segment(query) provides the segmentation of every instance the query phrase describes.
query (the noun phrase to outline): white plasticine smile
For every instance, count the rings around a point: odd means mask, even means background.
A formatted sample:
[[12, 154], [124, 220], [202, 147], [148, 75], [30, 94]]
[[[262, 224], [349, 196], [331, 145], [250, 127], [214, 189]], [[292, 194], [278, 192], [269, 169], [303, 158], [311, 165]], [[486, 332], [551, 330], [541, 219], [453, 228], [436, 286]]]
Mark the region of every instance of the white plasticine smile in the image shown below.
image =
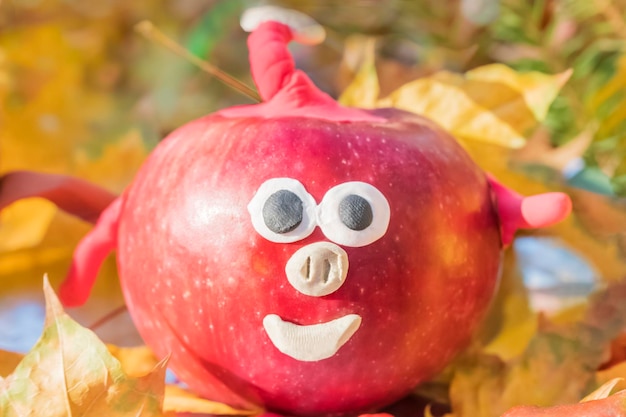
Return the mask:
[[265, 330], [275, 347], [283, 353], [297, 360], [310, 362], [317, 361], [331, 357], [351, 338], [358, 329], [361, 323], [361, 317], [356, 314], [350, 314], [325, 323], [310, 325], [299, 325], [282, 320], [278, 315], [270, 314], [264, 317], [263, 324]]

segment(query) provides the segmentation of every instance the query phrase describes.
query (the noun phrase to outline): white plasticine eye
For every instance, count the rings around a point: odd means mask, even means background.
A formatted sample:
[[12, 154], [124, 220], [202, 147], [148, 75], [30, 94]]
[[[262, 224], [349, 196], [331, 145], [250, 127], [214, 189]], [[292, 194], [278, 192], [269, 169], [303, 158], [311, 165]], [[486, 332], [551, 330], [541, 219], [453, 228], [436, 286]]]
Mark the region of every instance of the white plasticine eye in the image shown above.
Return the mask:
[[307, 15], [297, 11], [276, 6], [267, 5], [250, 8], [244, 11], [240, 20], [240, 25], [245, 32], [252, 32], [263, 23], [269, 21], [274, 21], [285, 24], [291, 29], [295, 41], [302, 44], [311, 45], [319, 44], [323, 42], [325, 38], [325, 31], [323, 27], [312, 18]]
[[291, 243], [302, 239], [311, 234], [316, 225], [316, 202], [299, 181], [289, 178], [274, 178], [266, 181], [261, 185], [248, 205], [248, 209], [254, 229], [267, 240], [278, 243]]
[[351, 247], [360, 247], [365, 246], [379, 239], [386, 233], [390, 219], [390, 206], [384, 195], [376, 188], [368, 183], [360, 182], [347, 182], [331, 188], [326, 194], [318, 207], [317, 222], [325, 236], [332, 241], [338, 244]]

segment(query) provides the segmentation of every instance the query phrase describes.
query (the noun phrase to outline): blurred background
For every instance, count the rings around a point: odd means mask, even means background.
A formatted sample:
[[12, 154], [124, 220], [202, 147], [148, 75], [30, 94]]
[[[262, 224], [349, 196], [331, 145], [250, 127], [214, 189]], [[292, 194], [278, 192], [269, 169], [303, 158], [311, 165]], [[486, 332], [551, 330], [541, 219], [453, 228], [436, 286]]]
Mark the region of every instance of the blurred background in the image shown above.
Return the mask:
[[[504, 290], [521, 290], [519, 312], [556, 311], [584, 299], [606, 283], [626, 277], [626, 15], [626, 0], [295, 0], [265, 2], [302, 10], [327, 28], [327, 41], [315, 47], [292, 45], [297, 64], [324, 90], [337, 98], [351, 81], [362, 62], [367, 39], [375, 39], [376, 62], [382, 97], [409, 81], [444, 70], [463, 72], [488, 63], [501, 62], [515, 69], [557, 73], [573, 68], [573, 75], [551, 107], [546, 122], [529, 135], [528, 147], [518, 150], [482, 145], [471, 151], [478, 163], [524, 194], [551, 189], [567, 190], [575, 201], [576, 213], [568, 222], [545, 233], [521, 236], [508, 256]], [[261, 2], [238, 0], [98, 0], [0, 0], [0, 174], [21, 169], [67, 174], [90, 180], [118, 194], [125, 188], [149, 151], [173, 129], [199, 116], [250, 100], [160, 45], [136, 33], [135, 25], [146, 19], [198, 57], [251, 85], [245, 35], [238, 23], [243, 9]], [[45, 273], [56, 288], [68, 267], [74, 246], [91, 225], [65, 215], [49, 203], [34, 199], [14, 204], [0, 214], [0, 349], [27, 351], [38, 338], [43, 318], [41, 283]], [[123, 306], [112, 257], [106, 264], [88, 306], [71, 312], [82, 324], [94, 327], [105, 341], [125, 346], [141, 343], [124, 311], [100, 323], [102, 318]]]

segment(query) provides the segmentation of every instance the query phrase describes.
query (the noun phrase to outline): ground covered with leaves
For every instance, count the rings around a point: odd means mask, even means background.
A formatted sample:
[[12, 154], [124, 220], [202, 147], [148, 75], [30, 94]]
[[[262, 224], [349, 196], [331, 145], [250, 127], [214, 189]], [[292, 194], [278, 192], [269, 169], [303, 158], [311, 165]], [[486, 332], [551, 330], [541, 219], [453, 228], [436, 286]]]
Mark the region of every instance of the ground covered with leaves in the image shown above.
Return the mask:
[[[385, 411], [397, 416], [448, 415], [458, 417], [537, 416], [623, 416], [626, 410], [625, 389], [626, 365], [626, 2], [622, 0], [469, 0], [445, 2], [432, 0], [330, 1], [284, 1], [275, 3], [305, 11], [328, 28], [328, 40], [318, 47], [293, 46], [296, 61], [320, 87], [348, 105], [368, 108], [394, 106], [430, 117], [455, 135], [479, 165], [524, 195], [560, 189], [573, 197], [574, 213], [564, 222], [545, 231], [520, 235], [506, 253], [500, 292], [474, 344], [433, 381], [416, 388], [414, 395]], [[74, 2], [57, 0], [0, 0], [0, 175], [20, 169], [67, 175], [97, 183], [115, 194], [122, 191], [156, 143], [175, 128], [203, 114], [251, 100], [134, 30], [137, 23], [147, 19], [193, 54], [251, 85], [244, 34], [238, 27], [238, 16], [253, 2], [184, 0], [167, 2], [133, 1]], [[0, 191], [0, 416], [175, 415], [183, 412], [228, 415], [255, 415], [263, 410], [237, 410], [193, 396], [166, 374], [167, 358], [155, 358], [140, 340], [125, 310], [112, 257], [105, 266], [87, 306], [64, 312], [54, 293], [68, 268], [74, 247], [92, 225], [67, 215], [48, 202], [35, 198], [8, 204]]]

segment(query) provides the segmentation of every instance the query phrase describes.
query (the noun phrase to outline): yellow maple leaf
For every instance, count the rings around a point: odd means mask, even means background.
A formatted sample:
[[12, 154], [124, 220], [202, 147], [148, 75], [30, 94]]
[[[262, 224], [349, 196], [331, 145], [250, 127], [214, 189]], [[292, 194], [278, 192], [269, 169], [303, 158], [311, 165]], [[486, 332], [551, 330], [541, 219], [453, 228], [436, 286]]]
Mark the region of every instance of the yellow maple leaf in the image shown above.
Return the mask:
[[372, 100], [372, 92], [377, 93], [378, 80], [374, 67], [373, 54], [367, 54], [364, 64], [352, 83], [341, 96], [340, 101], [344, 104], [366, 108], [379, 107], [395, 107], [422, 115], [437, 122], [460, 140], [480, 141], [511, 148], [519, 148], [523, 146], [530, 131], [545, 118], [549, 107], [561, 88], [570, 77], [571, 71], [551, 75], [535, 72], [520, 73], [502, 64], [491, 64], [476, 68], [463, 74], [441, 71], [430, 76], [417, 79], [402, 86], [386, 97], [378, 100]]
[[419, 79], [405, 85], [378, 102], [378, 106], [391, 106], [423, 115], [437, 122], [458, 138], [464, 140], [471, 140], [488, 142], [511, 148], [519, 148], [523, 146], [529, 133], [546, 114], [548, 109], [561, 87], [571, 75], [570, 71], [552, 76], [535, 72], [518, 73], [502, 64], [491, 64], [469, 71], [463, 75], [442, 71], [429, 77]]

